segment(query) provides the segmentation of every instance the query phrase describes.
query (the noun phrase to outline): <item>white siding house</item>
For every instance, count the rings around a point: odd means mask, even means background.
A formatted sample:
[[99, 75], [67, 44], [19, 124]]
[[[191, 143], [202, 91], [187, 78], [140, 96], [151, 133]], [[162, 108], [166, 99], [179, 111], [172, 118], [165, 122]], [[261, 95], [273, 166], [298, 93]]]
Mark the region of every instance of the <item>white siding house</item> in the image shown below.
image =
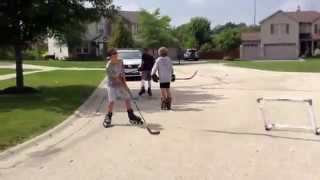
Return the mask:
[[[112, 31], [114, 25], [112, 21], [106, 18], [101, 18], [101, 20], [97, 22], [90, 23], [87, 27], [87, 31], [83, 39], [83, 43], [74, 49], [70, 49], [67, 45], [62, 45], [58, 44], [56, 40], [52, 39], [48, 39], [48, 48], [49, 50], [48, 55], [54, 56], [58, 59], [64, 59], [68, 57], [85, 58], [92, 58], [102, 56], [104, 51], [103, 48], [108, 44]], [[138, 18], [139, 12], [127, 11], [120, 11], [119, 14], [124, 20], [126, 26], [134, 35], [138, 29]]]
[[53, 56], [57, 59], [61, 60], [69, 57], [69, 52], [68, 47], [64, 44], [57, 43], [59, 42], [53, 38], [49, 38], [48, 41], [48, 54]]

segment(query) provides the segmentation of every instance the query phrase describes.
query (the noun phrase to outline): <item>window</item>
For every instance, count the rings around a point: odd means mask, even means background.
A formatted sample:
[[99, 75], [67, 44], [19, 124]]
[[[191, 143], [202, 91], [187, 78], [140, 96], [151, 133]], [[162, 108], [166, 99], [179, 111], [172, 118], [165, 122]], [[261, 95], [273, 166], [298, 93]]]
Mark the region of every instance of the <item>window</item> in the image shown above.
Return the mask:
[[89, 43], [85, 43], [82, 47], [82, 53], [84, 54], [88, 54], [89, 52], [89, 46], [90, 48]]
[[104, 32], [104, 24], [100, 23], [102, 24], [98, 24], [97, 27], [97, 31], [99, 34], [103, 34]]
[[271, 24], [270, 30], [271, 34], [274, 34], [274, 24]]
[[300, 26], [300, 33], [305, 34], [311, 34], [313, 32], [312, 25], [313, 24], [307, 23], [301, 23]]
[[83, 53], [88, 53], [89, 51], [90, 50], [86, 47], [84, 48], [83, 49]]
[[271, 24], [271, 34], [280, 35], [290, 34], [290, 24], [281, 23], [279, 24]]

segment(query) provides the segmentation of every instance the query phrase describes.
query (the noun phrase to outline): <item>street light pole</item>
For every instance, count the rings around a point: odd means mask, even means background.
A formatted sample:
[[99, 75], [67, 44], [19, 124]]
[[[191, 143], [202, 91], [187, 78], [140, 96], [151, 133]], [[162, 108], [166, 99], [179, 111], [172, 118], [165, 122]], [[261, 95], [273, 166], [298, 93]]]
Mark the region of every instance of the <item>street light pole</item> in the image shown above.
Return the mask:
[[254, 0], [254, 25], [256, 25], [256, 19], [257, 9], [257, 5], [256, 0]]

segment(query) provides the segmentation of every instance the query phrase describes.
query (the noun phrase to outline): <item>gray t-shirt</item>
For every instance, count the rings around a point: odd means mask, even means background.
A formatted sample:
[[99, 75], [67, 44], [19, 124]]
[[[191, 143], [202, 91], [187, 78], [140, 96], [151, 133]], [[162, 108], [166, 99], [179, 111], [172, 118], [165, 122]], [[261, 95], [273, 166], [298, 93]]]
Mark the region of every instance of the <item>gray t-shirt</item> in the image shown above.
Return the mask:
[[159, 57], [156, 61], [153, 67], [152, 71], [152, 75], [157, 73], [157, 71], [159, 75], [159, 79], [160, 83], [166, 83], [171, 82], [171, 80], [173, 72], [173, 68], [171, 60], [169, 57]]
[[107, 80], [107, 85], [111, 87], [118, 87], [122, 85], [120, 81], [115, 80], [115, 78], [122, 77], [124, 77], [125, 76], [123, 64], [122, 60], [118, 60], [120, 61], [117, 63], [111, 63], [111, 61], [108, 62], [106, 66]]

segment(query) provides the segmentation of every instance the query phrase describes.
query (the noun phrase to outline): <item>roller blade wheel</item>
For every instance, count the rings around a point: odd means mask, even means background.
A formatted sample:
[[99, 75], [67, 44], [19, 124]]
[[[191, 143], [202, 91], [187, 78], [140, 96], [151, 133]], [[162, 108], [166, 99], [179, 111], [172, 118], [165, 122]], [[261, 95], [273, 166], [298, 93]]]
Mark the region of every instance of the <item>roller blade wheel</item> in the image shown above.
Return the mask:
[[112, 113], [108, 113], [105, 117], [105, 118], [103, 122], [103, 126], [106, 128], [110, 128], [111, 127], [112, 119]]
[[134, 110], [128, 110], [128, 116], [130, 124], [135, 125], [133, 126], [138, 126], [143, 125], [143, 121], [141, 121], [141, 118], [135, 115], [133, 111]]
[[265, 126], [265, 130], [267, 131], [271, 131], [272, 129], [272, 127]]

